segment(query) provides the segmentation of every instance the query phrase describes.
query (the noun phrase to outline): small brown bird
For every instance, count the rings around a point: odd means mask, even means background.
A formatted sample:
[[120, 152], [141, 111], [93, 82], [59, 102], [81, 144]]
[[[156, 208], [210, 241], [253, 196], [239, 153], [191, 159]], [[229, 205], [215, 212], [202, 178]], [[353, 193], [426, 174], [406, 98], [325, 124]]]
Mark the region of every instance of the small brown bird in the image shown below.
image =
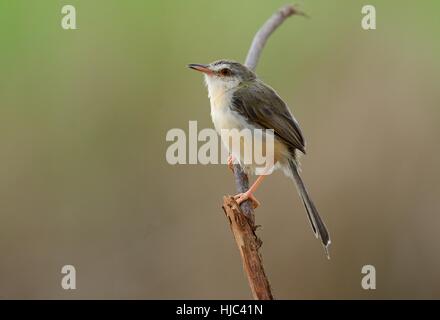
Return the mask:
[[[207, 65], [197, 64], [190, 64], [188, 67], [204, 73], [211, 106], [211, 118], [219, 135], [221, 130], [266, 129], [272, 129], [274, 134], [274, 160], [275, 168], [283, 169], [284, 173], [293, 179], [303, 202], [315, 236], [321, 239], [328, 257], [328, 247], [331, 243], [328, 231], [307, 191], [298, 170], [299, 163], [298, 152], [305, 154], [305, 140], [298, 124], [285, 103], [273, 89], [258, 79], [254, 72], [238, 62], [224, 60], [220, 60]], [[247, 192], [236, 195], [235, 199], [239, 204], [248, 199], [252, 201], [255, 207], [260, 204], [253, 194], [266, 175], [260, 175]], [[256, 165], [252, 163], [244, 164], [242, 152], [229, 149], [234, 159], [241, 163], [247, 173], [255, 173]], [[228, 141], [222, 141], [228, 149], [230, 146]], [[232, 157], [227, 162], [231, 163]]]

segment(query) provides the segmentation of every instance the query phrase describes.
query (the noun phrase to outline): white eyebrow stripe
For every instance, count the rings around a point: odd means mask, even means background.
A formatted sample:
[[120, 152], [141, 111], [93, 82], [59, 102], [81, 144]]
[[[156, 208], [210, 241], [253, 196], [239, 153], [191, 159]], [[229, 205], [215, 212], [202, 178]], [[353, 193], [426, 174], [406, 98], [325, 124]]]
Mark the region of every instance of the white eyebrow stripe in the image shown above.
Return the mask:
[[214, 65], [213, 69], [216, 71], [220, 70], [226, 67], [229, 67], [225, 64], [222, 64], [218, 65]]

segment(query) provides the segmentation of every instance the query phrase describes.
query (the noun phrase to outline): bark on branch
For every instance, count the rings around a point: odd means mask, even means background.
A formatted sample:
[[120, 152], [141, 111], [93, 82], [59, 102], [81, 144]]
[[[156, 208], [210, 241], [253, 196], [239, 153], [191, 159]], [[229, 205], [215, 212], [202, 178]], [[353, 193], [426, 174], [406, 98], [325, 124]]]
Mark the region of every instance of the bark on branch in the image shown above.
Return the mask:
[[[224, 197], [223, 202], [223, 208], [229, 220], [230, 226], [241, 255], [244, 270], [247, 276], [254, 300], [272, 300], [273, 298], [269, 282], [266, 276], [259, 251], [262, 242], [256, 235], [255, 217], [251, 201], [245, 201], [239, 207], [232, 197]], [[305, 15], [291, 5], [286, 5], [273, 14], [260, 29], [256, 34], [254, 38], [246, 58], [245, 65], [250, 69], [255, 70], [262, 50], [271, 34], [283, 23], [285, 19], [295, 14], [300, 15]], [[249, 180], [239, 164], [233, 164], [236, 188], [238, 193], [246, 192], [249, 188]]]
[[272, 300], [273, 298], [269, 282], [265, 274], [261, 256], [258, 251], [262, 243], [255, 233], [256, 228], [254, 224], [249, 222], [245, 215], [241, 211], [233, 197], [227, 197], [225, 196], [223, 200], [223, 209], [229, 220], [230, 226], [239, 250], [243, 263], [243, 267], [248, 279], [248, 280], [254, 299], [263, 300]]

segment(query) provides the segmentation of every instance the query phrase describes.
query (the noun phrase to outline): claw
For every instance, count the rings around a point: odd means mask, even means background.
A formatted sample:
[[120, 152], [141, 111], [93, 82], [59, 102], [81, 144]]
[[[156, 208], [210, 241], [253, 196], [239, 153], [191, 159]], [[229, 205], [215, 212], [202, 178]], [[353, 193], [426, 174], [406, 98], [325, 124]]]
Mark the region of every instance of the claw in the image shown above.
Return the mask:
[[253, 194], [249, 192], [244, 192], [246, 193], [240, 193], [234, 196], [234, 199], [237, 203], [239, 205], [243, 202], [247, 200], [250, 200], [252, 203], [254, 209], [258, 208], [260, 206], [260, 202], [257, 200]]

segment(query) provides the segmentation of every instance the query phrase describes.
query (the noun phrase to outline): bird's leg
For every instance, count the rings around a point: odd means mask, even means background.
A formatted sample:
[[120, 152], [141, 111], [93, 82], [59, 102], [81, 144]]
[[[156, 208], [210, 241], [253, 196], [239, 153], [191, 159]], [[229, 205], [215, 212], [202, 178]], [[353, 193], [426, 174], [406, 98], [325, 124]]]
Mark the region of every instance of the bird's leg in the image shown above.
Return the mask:
[[260, 203], [255, 197], [253, 194], [262, 182], [266, 175], [260, 175], [253, 184], [246, 192], [238, 194], [234, 196], [235, 201], [240, 205], [243, 202], [247, 200], [251, 200], [254, 208], [255, 210], [260, 204]]
[[231, 154], [229, 154], [227, 161], [228, 168], [233, 172], [234, 172], [234, 163], [235, 159], [233, 155]]

